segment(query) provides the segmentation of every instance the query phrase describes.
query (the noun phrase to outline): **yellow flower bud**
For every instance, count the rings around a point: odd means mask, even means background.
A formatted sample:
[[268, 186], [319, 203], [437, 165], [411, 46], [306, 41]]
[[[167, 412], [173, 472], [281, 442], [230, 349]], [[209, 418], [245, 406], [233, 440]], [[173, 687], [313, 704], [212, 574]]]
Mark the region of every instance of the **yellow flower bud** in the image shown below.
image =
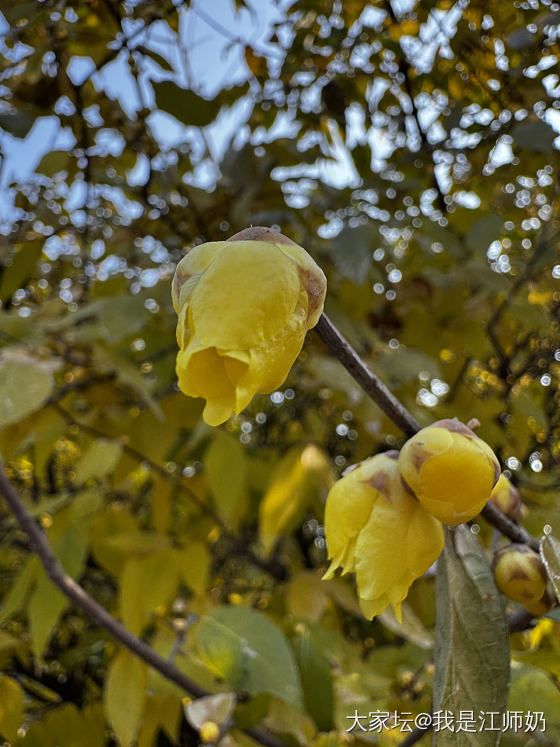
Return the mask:
[[212, 721], [205, 721], [200, 727], [199, 732], [201, 740], [206, 743], [213, 742], [217, 740], [220, 735], [220, 730], [218, 724]]
[[177, 341], [180, 348], [176, 364], [179, 386], [186, 395], [207, 399], [203, 417], [209, 425], [218, 425], [226, 421], [234, 411], [240, 413], [256, 393], [269, 393], [282, 385], [302, 347], [306, 331], [316, 325], [322, 312], [326, 290], [326, 280], [322, 271], [305, 250], [283, 235], [268, 228], [255, 227], [241, 232], [228, 240], [205, 243], [192, 249], [177, 265], [172, 287], [173, 305], [178, 316]]
[[328, 496], [325, 513], [325, 528], [328, 553], [331, 563], [324, 579], [332, 578], [336, 569], [341, 566], [343, 573], [355, 572], [361, 609], [369, 620], [392, 604], [398, 619], [401, 620], [401, 606], [413, 581], [422, 576], [438, 557], [443, 549], [443, 531], [440, 522], [430, 516], [406, 490], [397, 467], [397, 451], [391, 451], [365, 460], [335, 483]]
[[494, 574], [497, 587], [505, 596], [521, 605], [535, 614], [542, 614], [548, 610], [544, 600], [547, 584], [547, 573], [539, 555], [528, 546], [521, 544], [512, 544], [496, 552], [493, 560]]
[[491, 493], [490, 502], [499, 509], [507, 516], [514, 521], [519, 522], [523, 517], [524, 511], [524, 507], [519, 493], [515, 486], [511, 483], [505, 475], [501, 474]]
[[523, 607], [534, 615], [538, 617], [545, 614], [558, 605], [558, 600], [553, 585], [550, 581], [547, 581], [545, 592], [541, 598], [536, 603], [527, 603], [523, 604]]
[[456, 525], [469, 520], [478, 514], [489, 499], [492, 490], [500, 474], [500, 466], [491, 448], [469, 428], [456, 419], [440, 420], [421, 430], [405, 443], [399, 455], [398, 466], [404, 480], [427, 511], [445, 524]]

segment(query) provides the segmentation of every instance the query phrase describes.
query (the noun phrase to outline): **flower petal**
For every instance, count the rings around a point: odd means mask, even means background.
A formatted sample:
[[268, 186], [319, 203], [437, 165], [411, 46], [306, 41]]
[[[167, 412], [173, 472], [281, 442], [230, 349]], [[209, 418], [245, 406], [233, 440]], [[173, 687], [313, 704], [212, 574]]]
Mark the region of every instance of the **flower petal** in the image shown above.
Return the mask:
[[194, 289], [190, 303], [192, 324], [201, 343], [224, 349], [236, 349], [247, 350], [277, 336], [289, 323], [300, 300], [300, 283], [296, 265], [286, 261], [284, 254], [273, 244], [251, 241], [245, 242], [230, 242], [214, 259]]

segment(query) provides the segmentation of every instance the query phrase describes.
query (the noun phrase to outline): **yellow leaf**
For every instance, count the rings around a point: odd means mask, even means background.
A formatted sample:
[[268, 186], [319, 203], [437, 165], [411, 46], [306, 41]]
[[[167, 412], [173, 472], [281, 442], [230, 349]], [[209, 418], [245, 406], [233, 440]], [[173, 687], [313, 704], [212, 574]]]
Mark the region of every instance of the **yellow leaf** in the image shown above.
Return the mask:
[[80, 484], [89, 479], [98, 479], [113, 472], [120, 458], [122, 451], [122, 444], [105, 439], [97, 439], [80, 459], [76, 467], [76, 481]]
[[134, 740], [138, 731], [146, 702], [147, 665], [126, 649], [122, 649], [111, 663], [107, 678], [104, 696], [105, 712], [118, 740], [121, 747], [128, 747]]
[[206, 590], [211, 559], [207, 546], [201, 542], [193, 542], [188, 544], [184, 549], [177, 551], [181, 576], [185, 584], [198, 595], [203, 595]]
[[144, 716], [138, 738], [138, 747], [151, 747], [155, 742], [155, 737], [160, 726], [169, 737], [173, 743], [178, 743], [178, 731], [182, 709], [181, 700], [177, 695], [157, 694], [149, 696], [145, 707]]
[[168, 530], [171, 516], [171, 487], [168, 481], [164, 481], [159, 477], [154, 475], [152, 497], [152, 522], [154, 529], [158, 532], [164, 533]]
[[127, 561], [121, 576], [120, 603], [123, 623], [133, 634], [139, 634], [144, 626], [149, 621], [151, 613], [156, 612], [158, 607], [167, 607], [175, 592], [179, 581], [179, 561], [175, 552], [170, 547], [147, 556], [132, 557]]
[[24, 714], [24, 696], [23, 691], [20, 686], [15, 680], [0, 674], [0, 734], [6, 739], [15, 742], [17, 736], [17, 732], [23, 720]]
[[222, 432], [218, 431], [206, 452], [204, 458], [205, 471], [214, 499], [218, 511], [224, 520], [237, 524], [242, 514], [247, 498], [246, 480], [247, 472], [247, 461], [245, 452], [239, 440]]
[[259, 533], [265, 552], [270, 553], [278, 537], [294, 528], [308, 505], [324, 490], [325, 494], [332, 484], [333, 478], [330, 465], [324, 453], [314, 445], [309, 445], [303, 448], [297, 447], [289, 451], [275, 469], [271, 482], [259, 509]]
[[319, 621], [325, 609], [328, 596], [325, 583], [321, 579], [322, 572], [309, 571], [305, 571], [294, 576], [288, 585], [287, 594], [287, 605], [288, 609], [295, 617], [314, 622]]
[[51, 636], [55, 631], [55, 626], [60, 616], [69, 603], [67, 599], [53, 584], [41, 568], [36, 589], [31, 598], [28, 611], [30, 622], [31, 639], [34, 652], [38, 658], [42, 657]]

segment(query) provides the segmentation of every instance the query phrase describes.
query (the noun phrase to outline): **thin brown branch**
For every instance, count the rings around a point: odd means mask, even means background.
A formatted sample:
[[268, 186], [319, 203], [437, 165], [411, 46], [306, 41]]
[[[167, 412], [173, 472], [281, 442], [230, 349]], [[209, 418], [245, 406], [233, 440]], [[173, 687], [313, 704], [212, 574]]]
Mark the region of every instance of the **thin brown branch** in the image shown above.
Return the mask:
[[[129, 631], [101, 605], [97, 602], [77, 583], [68, 575], [54, 554], [45, 534], [26, 507], [2, 469], [0, 467], [0, 492], [17, 520], [20, 526], [27, 534], [48, 576], [64, 595], [128, 649], [159, 672], [168, 680], [175, 683], [191, 696], [198, 698], [211, 694], [174, 666], [172, 662], [160, 656], [147, 644]], [[265, 730], [254, 728], [245, 729], [245, 733], [265, 747], [287, 747], [284, 743]]]
[[45, 402], [45, 406], [54, 405], [62, 400], [69, 393], [83, 390], [100, 383], [105, 383], [114, 380], [117, 375], [115, 371], [111, 371], [105, 374], [95, 374], [86, 378], [73, 380], [60, 386]]
[[514, 542], [516, 542], [529, 545], [533, 550], [539, 551], [539, 541], [531, 535], [522, 527], [510, 519], [491, 503], [487, 503], [485, 507], [482, 509], [481, 514], [489, 523]]
[[342, 335], [327, 316], [323, 312], [315, 329], [322, 340], [335, 355], [350, 374], [386, 415], [408, 436], [414, 435], [422, 427], [386, 386], [367, 366], [350, 344]]

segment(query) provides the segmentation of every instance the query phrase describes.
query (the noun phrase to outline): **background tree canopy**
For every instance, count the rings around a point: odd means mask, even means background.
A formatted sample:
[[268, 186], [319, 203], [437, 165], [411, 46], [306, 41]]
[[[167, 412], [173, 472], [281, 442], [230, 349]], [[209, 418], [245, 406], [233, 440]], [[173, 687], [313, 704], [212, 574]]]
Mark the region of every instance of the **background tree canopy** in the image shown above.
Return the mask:
[[[524, 526], [538, 537], [546, 524], [560, 537], [560, 417], [559, 98], [558, 57], [560, 5], [543, 0], [496, 3], [438, 0], [378, 2], [303, 0], [279, 4], [223, 0], [0, 0], [1, 55], [0, 448], [7, 474], [40, 524], [68, 573], [128, 628], [207, 690], [224, 696], [186, 706], [184, 692], [116, 642], [54, 588], [6, 505], [0, 506], [0, 737], [17, 747], [198, 744], [199, 735], [224, 747], [255, 744], [242, 730], [262, 726], [289, 745], [398, 744], [406, 733], [347, 732], [353, 712], [429, 713], [432, 701], [435, 579], [429, 573], [412, 587], [400, 626], [388, 611], [369, 623], [360, 613], [351, 580], [320, 581], [326, 565], [323, 519], [325, 493], [346, 466], [404, 442], [399, 429], [372, 403], [312, 331], [282, 390], [257, 397], [243, 413], [216, 430], [201, 421], [202, 403], [178, 392], [174, 368], [176, 319], [170, 300], [170, 278], [185, 249], [205, 241], [221, 240], [250, 225], [275, 226], [307, 249], [328, 276], [327, 312], [360, 354], [423, 425], [444, 417], [479, 418], [479, 435], [491, 445], [527, 504]], [[503, 746], [560, 742], [560, 628], [554, 611], [530, 631], [513, 635], [509, 708], [546, 712], [545, 734], [505, 733]], [[469, 659], [485, 629], [459, 634], [450, 622], [452, 655]], [[505, 542], [481, 519], [479, 536], [488, 551]], [[478, 713], [481, 681], [456, 706]], [[474, 602], [466, 592], [454, 606], [459, 619]], [[446, 573], [456, 586], [465, 570], [449, 561]]]

